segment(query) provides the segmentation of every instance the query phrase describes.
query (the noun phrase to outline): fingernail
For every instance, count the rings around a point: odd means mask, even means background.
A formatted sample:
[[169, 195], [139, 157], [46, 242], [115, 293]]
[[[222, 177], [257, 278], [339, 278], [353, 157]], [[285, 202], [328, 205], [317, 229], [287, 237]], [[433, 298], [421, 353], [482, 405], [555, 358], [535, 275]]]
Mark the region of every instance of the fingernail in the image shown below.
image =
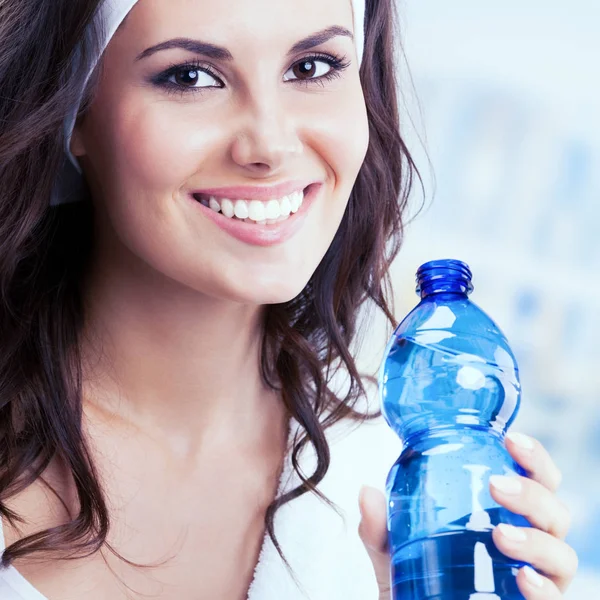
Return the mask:
[[505, 436], [512, 441], [516, 445], [520, 448], [526, 450], [532, 450], [534, 447], [534, 442], [530, 437], [523, 434], [515, 432], [511, 432]]
[[543, 579], [535, 570], [528, 566], [525, 566], [523, 569], [526, 578], [529, 583], [538, 588], [543, 587], [544, 581]]
[[505, 494], [510, 495], [517, 495], [521, 493], [522, 489], [522, 485], [520, 481], [517, 477], [509, 476], [492, 475], [490, 478], [490, 482], [496, 489]]
[[520, 529], [508, 524], [501, 523], [497, 526], [503, 536], [509, 540], [515, 542], [522, 542], [526, 541], [527, 537], [525, 533]]

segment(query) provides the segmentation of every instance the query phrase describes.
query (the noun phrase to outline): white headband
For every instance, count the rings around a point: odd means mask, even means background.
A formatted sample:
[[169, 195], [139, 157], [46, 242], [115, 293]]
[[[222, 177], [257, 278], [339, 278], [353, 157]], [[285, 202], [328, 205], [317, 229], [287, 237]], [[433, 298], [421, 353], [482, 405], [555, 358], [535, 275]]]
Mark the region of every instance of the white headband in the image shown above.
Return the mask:
[[[83, 97], [84, 90], [100, 58], [117, 30], [128, 14], [139, 0], [104, 0], [99, 7], [96, 17], [104, 24], [103, 29], [104, 38], [100, 44], [98, 56], [90, 67], [90, 71], [82, 83], [79, 101], [72, 109], [64, 122], [65, 144], [65, 157], [64, 166], [58, 178], [51, 200], [51, 205], [57, 205], [77, 201], [81, 196], [83, 182], [81, 169], [77, 160], [70, 150], [70, 142]], [[366, 0], [352, 0], [354, 16], [354, 37], [357, 55], [360, 65], [363, 57], [365, 37], [365, 20]]]

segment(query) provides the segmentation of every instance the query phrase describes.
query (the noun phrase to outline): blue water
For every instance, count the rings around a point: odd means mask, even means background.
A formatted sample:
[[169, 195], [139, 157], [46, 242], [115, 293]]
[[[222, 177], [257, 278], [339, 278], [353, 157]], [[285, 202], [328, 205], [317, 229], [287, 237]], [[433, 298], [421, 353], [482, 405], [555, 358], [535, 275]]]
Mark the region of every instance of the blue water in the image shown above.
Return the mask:
[[496, 549], [491, 536], [492, 529], [501, 521], [519, 527], [530, 526], [526, 519], [498, 505], [491, 496], [488, 477], [493, 474], [512, 475], [523, 474], [523, 470], [512, 460], [499, 437], [491, 437], [488, 431], [472, 427], [463, 427], [458, 430], [429, 431], [418, 437], [403, 452], [389, 474], [387, 485], [389, 538], [393, 563], [393, 600], [471, 600], [471, 595], [488, 593], [488, 596], [473, 596], [473, 600], [523, 600], [516, 586], [516, 570], [525, 564], [507, 558]]
[[450, 531], [413, 541], [399, 548], [392, 558], [392, 579], [395, 598], [405, 600], [469, 600], [472, 596], [478, 600], [523, 600], [517, 586], [515, 576], [520, 564], [507, 558], [498, 551], [493, 543], [490, 532]]
[[521, 527], [530, 526], [526, 519], [499, 506], [491, 497], [489, 479], [491, 475], [525, 475], [505, 448], [504, 435], [517, 413], [520, 400], [520, 386], [517, 364], [506, 339], [494, 322], [467, 297], [472, 288], [469, 269], [462, 263], [442, 260], [431, 267], [422, 267], [419, 273], [419, 289], [423, 299], [398, 327], [386, 351], [379, 382], [383, 415], [404, 443], [403, 451], [389, 473], [387, 484], [389, 544], [392, 557], [393, 600], [525, 600], [516, 587], [516, 572], [524, 564], [507, 558], [496, 549], [491, 536], [494, 526], [501, 522]]

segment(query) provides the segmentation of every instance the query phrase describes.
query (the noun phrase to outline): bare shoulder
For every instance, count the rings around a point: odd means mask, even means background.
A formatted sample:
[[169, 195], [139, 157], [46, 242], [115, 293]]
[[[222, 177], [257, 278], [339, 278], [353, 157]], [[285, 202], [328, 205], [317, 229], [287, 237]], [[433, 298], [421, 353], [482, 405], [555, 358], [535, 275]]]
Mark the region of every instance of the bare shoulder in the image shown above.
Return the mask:
[[[77, 513], [73, 501], [73, 494], [64, 471], [55, 461], [44, 472], [42, 476], [22, 491], [5, 502], [8, 508], [24, 519], [14, 526], [3, 518], [3, 532], [6, 547], [29, 536], [71, 521], [71, 514]], [[69, 566], [66, 562], [53, 560], [48, 557], [33, 555], [15, 561], [13, 565], [25, 579], [49, 598], [58, 597], [56, 593], [64, 589], [64, 581]]]
[[58, 461], [53, 461], [38, 479], [18, 494], [5, 501], [7, 507], [19, 515], [25, 521], [14, 527], [4, 519], [3, 524], [6, 546], [37, 532], [66, 523], [70, 520], [76, 509], [74, 491], [71, 485], [67, 471], [62, 467]]
[[[7, 506], [25, 521], [14, 526], [3, 519], [4, 538], [6, 547], [29, 536], [54, 527], [68, 523], [77, 510], [72, 501], [73, 492], [67, 482], [62, 469], [55, 464], [46, 469], [41, 477], [24, 490], [6, 502]], [[90, 594], [90, 581], [99, 580], [102, 575], [101, 566], [96, 556], [73, 560], [56, 560], [53, 555], [33, 555], [14, 561], [13, 565], [24, 579], [45, 598], [64, 598], [66, 590], [74, 593], [74, 597], [84, 597], [93, 600], [106, 596]], [[114, 594], [115, 599], [122, 597]]]

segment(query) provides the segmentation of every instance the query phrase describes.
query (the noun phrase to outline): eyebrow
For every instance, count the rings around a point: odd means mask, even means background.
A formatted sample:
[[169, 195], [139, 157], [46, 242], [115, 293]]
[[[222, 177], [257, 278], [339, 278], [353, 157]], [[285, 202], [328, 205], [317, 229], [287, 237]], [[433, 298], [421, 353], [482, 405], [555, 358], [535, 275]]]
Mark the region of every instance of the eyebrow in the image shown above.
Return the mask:
[[[162, 51], [176, 48], [186, 50], [199, 55], [207, 56], [216, 60], [227, 61], [233, 60], [233, 56], [230, 51], [223, 47], [198, 40], [187, 38], [174, 38], [151, 47], [145, 50], [136, 57], [136, 62]], [[347, 29], [340, 26], [332, 26], [315, 33], [301, 40], [294, 45], [288, 53], [292, 54], [308, 50], [325, 43], [335, 37], [340, 36], [348, 37], [353, 40], [355, 36]]]
[[353, 34], [346, 28], [339, 26], [332, 26], [309, 36], [298, 42], [293, 46], [289, 53], [292, 54], [304, 51], [309, 50], [326, 42], [335, 37], [340, 36], [348, 37], [352, 40], [354, 40]]

